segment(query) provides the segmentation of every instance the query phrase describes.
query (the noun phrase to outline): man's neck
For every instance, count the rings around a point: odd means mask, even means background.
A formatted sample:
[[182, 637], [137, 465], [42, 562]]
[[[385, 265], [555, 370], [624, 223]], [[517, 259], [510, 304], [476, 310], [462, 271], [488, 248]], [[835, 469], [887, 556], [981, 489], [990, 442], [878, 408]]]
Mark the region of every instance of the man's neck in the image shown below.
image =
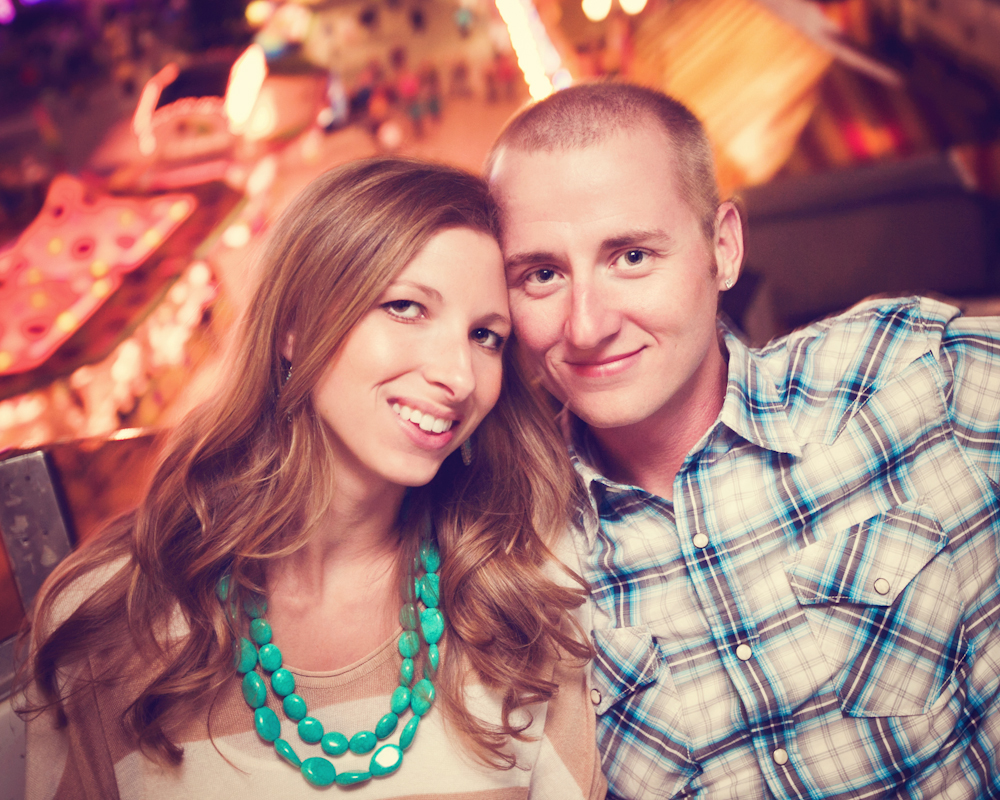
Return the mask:
[[617, 482], [633, 485], [669, 500], [673, 500], [673, 482], [689, 452], [716, 421], [724, 403], [727, 379], [727, 363], [722, 358], [685, 398], [662, 408], [648, 418], [628, 426], [607, 429], [587, 428], [597, 447], [598, 466], [607, 477]]

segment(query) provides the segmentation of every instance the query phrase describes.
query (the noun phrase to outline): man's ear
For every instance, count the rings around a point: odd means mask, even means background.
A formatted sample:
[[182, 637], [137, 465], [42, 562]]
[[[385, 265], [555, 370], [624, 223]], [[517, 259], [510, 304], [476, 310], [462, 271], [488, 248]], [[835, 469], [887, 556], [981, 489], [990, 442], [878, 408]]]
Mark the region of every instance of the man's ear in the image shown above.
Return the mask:
[[738, 281], [744, 254], [743, 221], [738, 203], [734, 201], [726, 201], [721, 204], [716, 212], [715, 231], [713, 246], [717, 270], [718, 290], [724, 291], [733, 287]]

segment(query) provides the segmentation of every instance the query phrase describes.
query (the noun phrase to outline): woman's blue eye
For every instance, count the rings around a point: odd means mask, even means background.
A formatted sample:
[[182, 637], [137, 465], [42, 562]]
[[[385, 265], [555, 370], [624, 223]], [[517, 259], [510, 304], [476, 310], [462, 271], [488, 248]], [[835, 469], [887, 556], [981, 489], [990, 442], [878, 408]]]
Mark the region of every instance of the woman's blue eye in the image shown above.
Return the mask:
[[477, 328], [471, 332], [471, 337], [474, 342], [490, 349], [497, 350], [501, 349], [506, 339], [488, 328]]

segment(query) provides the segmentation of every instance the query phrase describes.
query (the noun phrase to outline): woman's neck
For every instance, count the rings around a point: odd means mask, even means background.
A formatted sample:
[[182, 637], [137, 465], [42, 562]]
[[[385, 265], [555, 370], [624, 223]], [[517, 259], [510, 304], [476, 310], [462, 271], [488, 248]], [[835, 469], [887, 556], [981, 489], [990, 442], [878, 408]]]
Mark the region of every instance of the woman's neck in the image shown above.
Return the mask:
[[267, 572], [269, 608], [267, 616], [275, 630], [275, 643], [281, 647], [287, 663], [303, 669], [320, 671], [340, 668], [362, 658], [391, 636], [397, 625], [399, 606], [399, 571], [400, 541], [396, 523], [404, 491], [403, 487], [391, 487], [399, 490], [365, 494], [338, 492], [303, 548], [268, 564]]

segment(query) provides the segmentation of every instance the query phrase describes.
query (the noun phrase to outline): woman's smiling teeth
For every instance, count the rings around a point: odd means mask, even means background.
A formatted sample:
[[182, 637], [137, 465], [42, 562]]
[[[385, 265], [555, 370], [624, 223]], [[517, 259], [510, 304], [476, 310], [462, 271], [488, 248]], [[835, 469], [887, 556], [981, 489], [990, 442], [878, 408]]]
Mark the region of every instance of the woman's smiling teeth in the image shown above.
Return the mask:
[[437, 418], [432, 415], [406, 406], [395, 403], [392, 407], [394, 412], [407, 421], [420, 427], [422, 431], [433, 433], [442, 433], [448, 431], [454, 423], [454, 421]]

